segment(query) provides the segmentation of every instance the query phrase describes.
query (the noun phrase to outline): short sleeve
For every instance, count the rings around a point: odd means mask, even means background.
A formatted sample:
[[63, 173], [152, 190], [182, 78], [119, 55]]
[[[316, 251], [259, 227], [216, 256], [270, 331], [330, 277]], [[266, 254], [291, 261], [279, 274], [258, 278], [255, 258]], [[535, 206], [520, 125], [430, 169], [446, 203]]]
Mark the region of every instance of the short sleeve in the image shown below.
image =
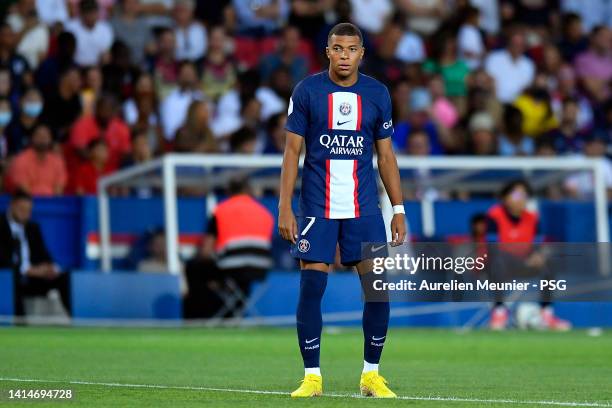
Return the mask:
[[393, 136], [394, 131], [392, 119], [392, 107], [390, 95], [387, 88], [385, 87], [383, 92], [381, 92], [380, 115], [377, 126], [375, 137], [375, 139], [382, 139]]
[[285, 128], [286, 130], [304, 137], [307, 131], [309, 113], [308, 94], [302, 81], [295, 88], [289, 102], [287, 122]]

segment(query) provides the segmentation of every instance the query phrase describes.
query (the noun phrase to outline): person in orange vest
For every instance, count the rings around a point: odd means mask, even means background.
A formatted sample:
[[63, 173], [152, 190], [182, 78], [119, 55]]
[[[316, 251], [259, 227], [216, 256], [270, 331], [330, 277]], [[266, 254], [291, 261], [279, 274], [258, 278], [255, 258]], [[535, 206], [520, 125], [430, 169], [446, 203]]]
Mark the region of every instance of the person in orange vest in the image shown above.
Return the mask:
[[[542, 250], [536, 247], [535, 242], [538, 231], [539, 218], [537, 213], [527, 209], [527, 203], [532, 194], [531, 186], [524, 180], [515, 180], [505, 185], [501, 191], [501, 202], [490, 208], [487, 213], [489, 221], [488, 232], [495, 235], [495, 241], [499, 243], [495, 254], [498, 258], [494, 265], [490, 267], [490, 273], [494, 278], [496, 274], [500, 280], [529, 276], [539, 276], [547, 279], [551, 276], [544, 277], [543, 274], [549, 273], [546, 267], [547, 263], [547, 256]], [[550, 302], [550, 292], [543, 292], [541, 304], [541, 325], [545, 328], [556, 330], [567, 330], [571, 328], [571, 324], [555, 315]], [[499, 294], [493, 308], [490, 321], [490, 327], [494, 330], [504, 330], [508, 325], [510, 315]]]
[[271, 248], [274, 220], [271, 212], [251, 196], [247, 178], [237, 178], [230, 181], [228, 189], [230, 197], [216, 207], [208, 225], [207, 232], [209, 243], [214, 249], [217, 267], [222, 276], [231, 276], [245, 296], [249, 296], [251, 284], [255, 281], [263, 279], [267, 270], [272, 267]]

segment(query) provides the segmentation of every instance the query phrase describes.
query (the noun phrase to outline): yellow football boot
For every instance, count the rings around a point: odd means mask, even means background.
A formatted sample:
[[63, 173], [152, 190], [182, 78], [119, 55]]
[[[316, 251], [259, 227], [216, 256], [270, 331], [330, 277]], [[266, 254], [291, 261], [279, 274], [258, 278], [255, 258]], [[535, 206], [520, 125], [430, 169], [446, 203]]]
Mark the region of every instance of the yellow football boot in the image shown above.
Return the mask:
[[322, 396], [322, 376], [314, 374], [306, 374], [299, 388], [291, 393], [291, 397], [307, 397]]
[[371, 396], [379, 398], [395, 398], [398, 396], [387, 387], [387, 382], [382, 376], [378, 374], [378, 371], [370, 371], [366, 373], [362, 373], [360, 383], [361, 396]]

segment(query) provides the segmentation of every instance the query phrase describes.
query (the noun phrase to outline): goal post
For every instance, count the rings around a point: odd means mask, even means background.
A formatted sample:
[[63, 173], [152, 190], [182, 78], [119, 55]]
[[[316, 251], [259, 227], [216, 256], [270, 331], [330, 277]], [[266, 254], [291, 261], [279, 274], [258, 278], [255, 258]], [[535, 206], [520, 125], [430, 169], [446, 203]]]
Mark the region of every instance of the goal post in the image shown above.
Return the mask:
[[[165, 231], [167, 240], [167, 255], [169, 271], [174, 274], [179, 274], [180, 264], [178, 245], [178, 229], [177, 188], [185, 183], [186, 178], [179, 174], [178, 170], [185, 167], [202, 170], [208, 181], [220, 183], [223, 179], [214, 174], [214, 169], [242, 169], [248, 171], [255, 171], [263, 169], [276, 169], [270, 182], [278, 187], [278, 182], [282, 160], [282, 155], [179, 154], [172, 153], [145, 163], [133, 166], [103, 177], [98, 182], [98, 205], [102, 271], [109, 272], [112, 267], [109, 191], [113, 186], [130, 185], [155, 185], [161, 189], [163, 198]], [[593, 174], [596, 237], [598, 242], [609, 242], [608, 205], [604, 159], [577, 157], [473, 157], [469, 156], [435, 157], [419, 157], [399, 155], [397, 159], [400, 170], [432, 171], [437, 170], [447, 171], [444, 177], [438, 178], [438, 183], [452, 183], [468, 174], [494, 170], [520, 171], [525, 174], [536, 171], [549, 171], [566, 172], [587, 171]], [[421, 200], [421, 219], [425, 235], [434, 235], [436, 227], [433, 207], [436, 199], [425, 195]], [[384, 205], [385, 200], [381, 200], [385, 218], [389, 218], [390, 205]], [[385, 190], [380, 188], [381, 194], [386, 198]], [[301, 158], [300, 167], [304, 166]]]

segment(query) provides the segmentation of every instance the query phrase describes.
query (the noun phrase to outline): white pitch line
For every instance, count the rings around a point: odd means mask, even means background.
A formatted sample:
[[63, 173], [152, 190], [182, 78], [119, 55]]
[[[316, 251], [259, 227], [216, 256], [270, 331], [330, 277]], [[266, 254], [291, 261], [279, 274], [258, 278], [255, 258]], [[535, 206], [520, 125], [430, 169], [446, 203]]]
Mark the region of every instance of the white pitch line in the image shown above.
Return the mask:
[[[181, 390], [224, 392], [229, 392], [249, 394], [274, 395], [290, 396], [288, 392], [278, 391], [257, 390], [222, 388], [192, 386], [188, 386], [148, 384], [140, 384], [118, 383], [83, 381], [77, 380], [54, 380], [32, 379], [14, 378], [0, 377], [0, 381], [7, 382], [57, 383], [79, 385], [86, 385], [110, 387], [137, 388]], [[424, 397], [414, 396], [400, 396], [396, 399], [404, 400], [427, 401], [462, 402], [485, 403], [510, 404], [519, 404], [542, 405], [572, 407], [583, 407], [612, 408], [612, 404], [593, 402], [577, 402], [533, 400], [491, 399], [433, 396]], [[349, 394], [327, 393], [322, 397], [343, 398], [367, 398], [357, 394]]]

